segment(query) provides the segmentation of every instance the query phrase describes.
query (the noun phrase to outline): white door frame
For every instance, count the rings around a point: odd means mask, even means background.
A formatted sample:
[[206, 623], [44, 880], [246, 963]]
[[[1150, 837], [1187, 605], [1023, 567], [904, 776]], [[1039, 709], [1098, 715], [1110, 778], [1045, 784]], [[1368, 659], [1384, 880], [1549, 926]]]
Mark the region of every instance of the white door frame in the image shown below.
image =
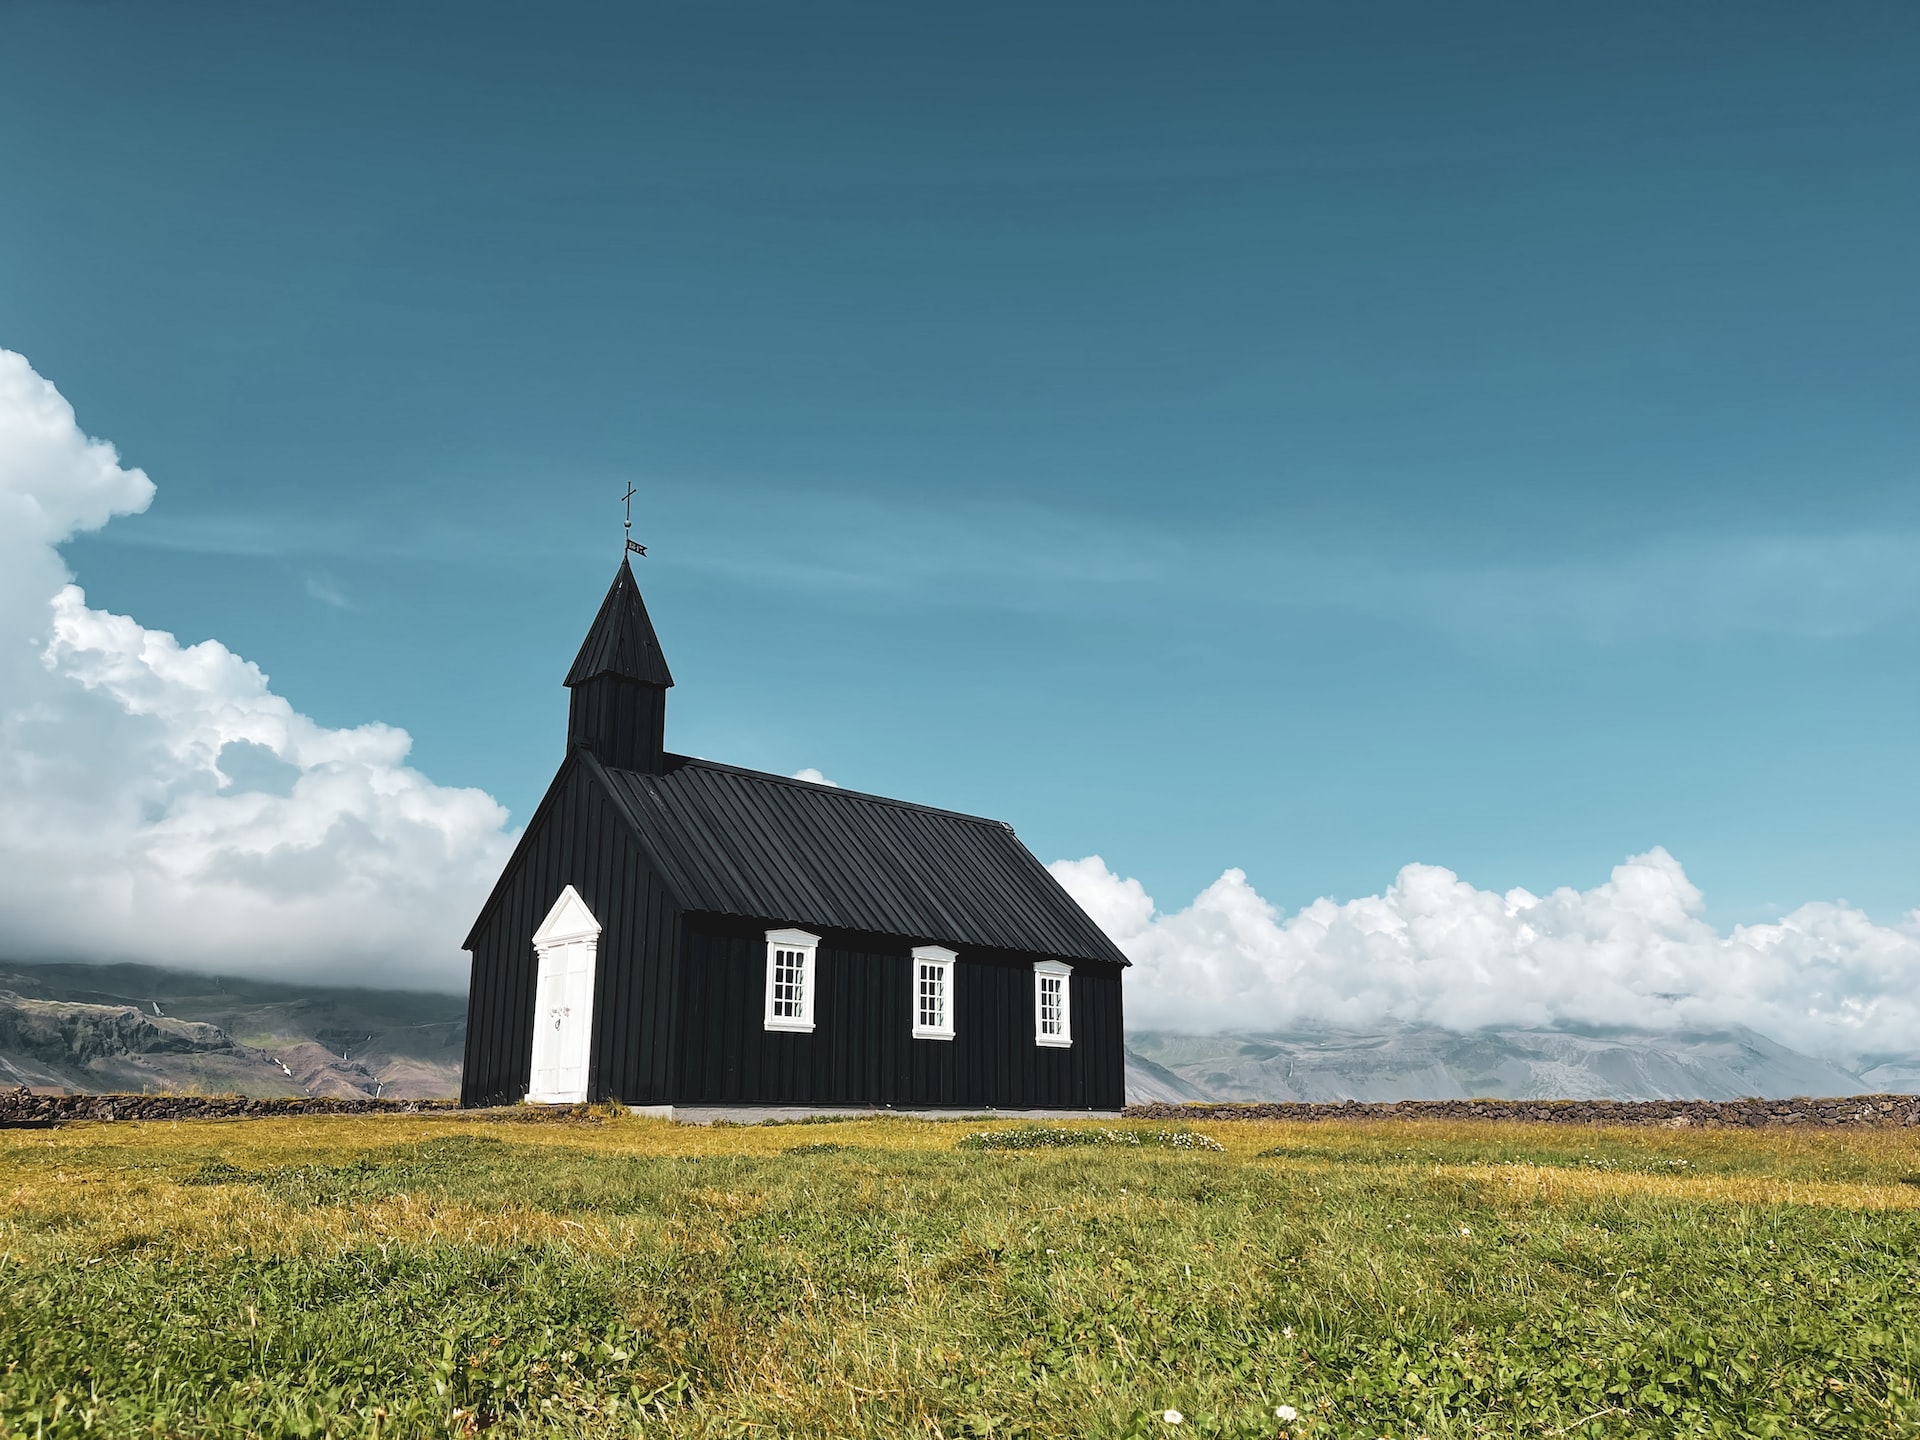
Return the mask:
[[532, 938], [537, 957], [537, 977], [533, 1006], [533, 1040], [527, 1100], [534, 1103], [583, 1103], [587, 1098], [591, 1052], [593, 995], [597, 978], [597, 942], [602, 928], [573, 886], [567, 885]]

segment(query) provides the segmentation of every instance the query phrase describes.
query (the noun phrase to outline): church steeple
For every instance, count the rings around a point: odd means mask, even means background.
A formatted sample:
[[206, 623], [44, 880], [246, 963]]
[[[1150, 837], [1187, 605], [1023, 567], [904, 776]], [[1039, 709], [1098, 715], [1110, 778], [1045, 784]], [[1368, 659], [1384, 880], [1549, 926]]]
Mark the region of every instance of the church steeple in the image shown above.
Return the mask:
[[660, 773], [663, 765], [665, 696], [673, 681], [628, 561], [624, 559], [564, 683], [571, 690], [568, 746], [589, 748], [610, 767]]

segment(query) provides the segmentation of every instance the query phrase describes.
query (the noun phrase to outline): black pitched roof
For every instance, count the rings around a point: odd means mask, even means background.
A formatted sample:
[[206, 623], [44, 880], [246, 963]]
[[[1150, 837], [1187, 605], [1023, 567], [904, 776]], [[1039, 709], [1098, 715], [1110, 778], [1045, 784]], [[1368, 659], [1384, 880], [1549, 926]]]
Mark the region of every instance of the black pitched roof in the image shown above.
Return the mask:
[[628, 561], [624, 558], [580, 650], [563, 683], [570, 688], [602, 674], [613, 674], [670, 688], [674, 683]]
[[687, 910], [857, 930], [1127, 965], [1127, 959], [1004, 823], [670, 754], [664, 775], [609, 769], [588, 753], [582, 759], [611, 795], [677, 901]]

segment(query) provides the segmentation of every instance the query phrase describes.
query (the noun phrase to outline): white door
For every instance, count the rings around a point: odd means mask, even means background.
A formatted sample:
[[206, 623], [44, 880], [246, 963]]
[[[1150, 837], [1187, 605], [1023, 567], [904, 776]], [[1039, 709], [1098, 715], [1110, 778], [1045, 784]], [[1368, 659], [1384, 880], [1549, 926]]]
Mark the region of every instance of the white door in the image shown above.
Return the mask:
[[534, 1002], [532, 1058], [528, 1100], [541, 1103], [580, 1103], [586, 1101], [598, 927], [572, 887], [568, 887], [535, 937], [538, 971]]

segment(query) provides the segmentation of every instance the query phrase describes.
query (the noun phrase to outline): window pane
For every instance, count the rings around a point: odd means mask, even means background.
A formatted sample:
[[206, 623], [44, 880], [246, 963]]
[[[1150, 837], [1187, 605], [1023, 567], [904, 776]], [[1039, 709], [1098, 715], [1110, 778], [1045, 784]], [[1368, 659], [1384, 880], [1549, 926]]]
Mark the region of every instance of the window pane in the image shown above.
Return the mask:
[[917, 967], [916, 1002], [916, 1024], [923, 1029], [947, 1029], [946, 1014], [947, 999], [946, 992], [947, 968], [940, 963], [922, 961]]
[[1039, 998], [1039, 1024], [1041, 1033], [1048, 1035], [1058, 1035], [1062, 1033], [1062, 993], [1064, 977], [1043, 975], [1040, 977]]
[[773, 1013], [776, 1018], [804, 1019], [804, 952], [791, 950], [776, 950], [774, 960], [773, 989]]

